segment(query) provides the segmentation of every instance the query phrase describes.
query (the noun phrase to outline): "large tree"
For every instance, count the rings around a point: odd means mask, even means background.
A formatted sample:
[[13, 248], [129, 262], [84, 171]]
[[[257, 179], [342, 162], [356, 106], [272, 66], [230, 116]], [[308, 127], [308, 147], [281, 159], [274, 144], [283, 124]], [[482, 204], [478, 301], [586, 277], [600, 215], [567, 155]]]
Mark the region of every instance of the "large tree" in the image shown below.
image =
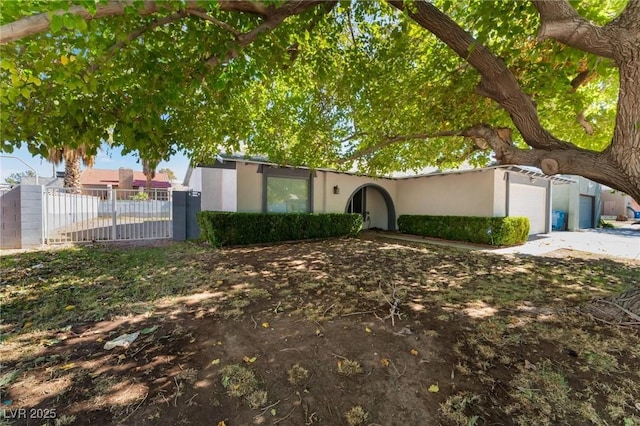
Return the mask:
[[445, 1], [334, 2], [277, 0], [260, 2], [234, 1], [99, 1], [11, 2], [3, 5], [0, 18], [3, 150], [25, 142], [35, 153], [62, 142], [99, 144], [107, 131], [126, 150], [138, 150], [144, 157], [161, 159], [177, 149], [190, 151], [196, 161], [211, 159], [221, 150], [267, 155], [275, 161], [315, 166], [354, 167], [370, 172], [454, 166], [463, 161], [481, 165], [495, 158], [499, 163], [538, 166], [547, 174], [565, 173], [582, 175], [640, 199], [640, 0], [616, 0], [570, 3], [564, 0], [523, 2]]

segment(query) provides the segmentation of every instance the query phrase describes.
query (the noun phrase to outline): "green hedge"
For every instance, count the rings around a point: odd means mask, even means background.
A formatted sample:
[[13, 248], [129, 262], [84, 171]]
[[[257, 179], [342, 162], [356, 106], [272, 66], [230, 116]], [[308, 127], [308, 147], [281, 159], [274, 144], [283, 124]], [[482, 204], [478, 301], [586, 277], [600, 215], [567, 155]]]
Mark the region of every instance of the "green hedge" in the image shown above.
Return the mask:
[[242, 213], [203, 211], [198, 213], [197, 219], [201, 232], [201, 237], [216, 247], [220, 246], [241, 245], [321, 238], [344, 236], [354, 236], [362, 229], [362, 216], [358, 214], [320, 214], [298, 213]]
[[510, 246], [524, 243], [528, 237], [530, 225], [528, 217], [479, 217], [445, 216], [401, 215], [398, 219], [399, 230], [404, 233], [460, 241], [499, 246]]

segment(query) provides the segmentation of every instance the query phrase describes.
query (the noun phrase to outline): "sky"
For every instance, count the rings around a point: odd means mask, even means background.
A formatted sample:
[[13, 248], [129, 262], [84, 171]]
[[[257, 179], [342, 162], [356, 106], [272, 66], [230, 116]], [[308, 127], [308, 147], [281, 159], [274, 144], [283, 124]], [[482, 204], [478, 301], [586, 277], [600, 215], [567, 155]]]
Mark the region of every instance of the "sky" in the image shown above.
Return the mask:
[[[12, 154], [0, 153], [0, 183], [4, 183], [5, 179], [10, 175], [17, 172], [23, 172], [31, 169], [17, 159], [13, 158], [4, 158], [8, 156], [16, 157], [23, 161], [36, 170], [38, 176], [49, 177], [53, 175], [53, 165], [39, 156], [32, 156], [24, 145], [21, 149], [16, 149]], [[121, 167], [127, 167], [138, 171], [142, 171], [142, 166], [137, 156], [130, 154], [124, 156], [120, 154], [120, 148], [113, 148], [103, 145], [102, 149], [99, 151], [93, 168], [102, 169], [118, 169]], [[189, 164], [189, 159], [179, 152], [168, 161], [162, 161], [156, 169], [168, 168], [172, 170], [176, 176], [178, 183], [182, 183], [186, 174]], [[64, 171], [64, 163], [54, 167], [57, 171]], [[86, 168], [81, 166], [83, 170]]]

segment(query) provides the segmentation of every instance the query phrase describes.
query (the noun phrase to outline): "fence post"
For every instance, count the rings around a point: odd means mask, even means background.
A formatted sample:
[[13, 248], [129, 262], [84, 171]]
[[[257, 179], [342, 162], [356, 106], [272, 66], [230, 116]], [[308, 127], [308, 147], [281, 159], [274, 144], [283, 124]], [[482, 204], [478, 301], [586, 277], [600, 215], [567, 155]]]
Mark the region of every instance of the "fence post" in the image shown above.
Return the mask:
[[172, 222], [172, 235], [174, 240], [182, 241], [187, 239], [186, 215], [187, 203], [187, 191], [174, 191], [173, 194], [171, 206]]
[[117, 194], [116, 189], [111, 189], [112, 211], [112, 231], [111, 240], [116, 240], [117, 238], [117, 217], [116, 202]]
[[196, 239], [200, 238], [200, 229], [198, 225], [197, 218], [197, 213], [201, 211], [201, 192], [193, 191], [189, 191], [187, 194], [187, 203], [186, 201], [187, 208], [185, 220], [186, 220], [187, 227], [186, 238], [189, 239]]
[[48, 227], [48, 216], [49, 208], [48, 204], [49, 198], [47, 189], [43, 184], [42, 189], [42, 210], [43, 208], [42, 215], [42, 245], [45, 245], [47, 243]]

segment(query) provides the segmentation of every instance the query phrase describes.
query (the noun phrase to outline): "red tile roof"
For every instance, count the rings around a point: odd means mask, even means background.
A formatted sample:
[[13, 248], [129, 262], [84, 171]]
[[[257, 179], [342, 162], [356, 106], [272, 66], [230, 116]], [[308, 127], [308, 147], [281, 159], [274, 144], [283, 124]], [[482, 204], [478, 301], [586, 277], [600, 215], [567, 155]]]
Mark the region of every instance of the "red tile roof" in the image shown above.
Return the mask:
[[[80, 182], [82, 186], [90, 186], [94, 187], [111, 185], [115, 187], [119, 182], [119, 170], [112, 170], [88, 168], [81, 173]], [[151, 182], [151, 187], [160, 189], [171, 188], [171, 183], [166, 173], [156, 173], [154, 178]], [[146, 177], [142, 171], [133, 171], [133, 188], [146, 187]]]

